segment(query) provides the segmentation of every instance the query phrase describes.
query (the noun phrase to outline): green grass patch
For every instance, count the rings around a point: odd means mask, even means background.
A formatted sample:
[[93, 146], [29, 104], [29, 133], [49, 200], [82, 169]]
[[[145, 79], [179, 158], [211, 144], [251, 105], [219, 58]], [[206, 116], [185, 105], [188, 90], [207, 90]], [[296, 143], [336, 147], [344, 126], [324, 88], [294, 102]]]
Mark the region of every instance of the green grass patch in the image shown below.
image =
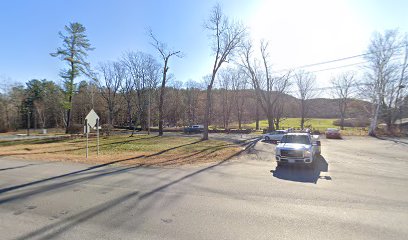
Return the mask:
[[[337, 120], [335, 119], [326, 119], [316, 118], [314, 119], [309, 119], [305, 122], [305, 126], [311, 126], [311, 128], [319, 130], [324, 129], [324, 130], [328, 128], [335, 128], [338, 126], [333, 125], [333, 121]], [[294, 128], [300, 128], [300, 118], [286, 118], [281, 121], [280, 126], [281, 129]], [[259, 124], [262, 129], [268, 128], [268, 121], [266, 120], [261, 120]], [[255, 128], [256, 124], [254, 121], [253, 123], [249, 124], [245, 124], [244, 127], [249, 128]]]
[[[333, 122], [338, 119], [331, 119], [316, 118], [312, 119], [308, 119], [305, 123], [305, 127], [309, 127], [314, 130], [319, 130], [317, 131], [324, 132], [328, 128], [341, 128], [338, 126], [334, 126]], [[300, 118], [287, 118], [282, 121], [280, 125], [280, 129], [286, 129], [291, 128], [300, 129]], [[366, 128], [358, 127], [344, 127], [346, 128], [340, 132], [344, 135], [361, 135], [363, 136], [368, 134]], [[261, 129], [268, 129], [268, 120], [261, 120], [259, 124]], [[255, 128], [256, 124], [254, 121], [254, 123], [242, 125], [246, 128]]]

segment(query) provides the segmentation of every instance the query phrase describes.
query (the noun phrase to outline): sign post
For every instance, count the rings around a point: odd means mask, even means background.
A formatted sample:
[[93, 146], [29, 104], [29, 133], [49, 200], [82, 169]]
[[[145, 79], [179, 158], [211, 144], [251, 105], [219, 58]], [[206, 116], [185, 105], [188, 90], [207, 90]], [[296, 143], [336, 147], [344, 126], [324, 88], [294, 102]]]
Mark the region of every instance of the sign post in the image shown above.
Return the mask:
[[97, 130], [97, 156], [99, 156], [99, 117], [97, 120], [97, 126], [96, 124]]
[[88, 122], [85, 118], [85, 125], [86, 141], [86, 158], [88, 158], [89, 138], [89, 129], [87, 121]]
[[100, 119], [99, 117], [93, 109], [92, 109], [85, 118], [85, 121], [84, 132], [86, 135], [87, 140], [86, 141], [86, 158], [88, 158], [89, 138], [89, 134], [91, 129], [96, 127], [97, 133], [97, 154], [99, 157], [99, 131]]

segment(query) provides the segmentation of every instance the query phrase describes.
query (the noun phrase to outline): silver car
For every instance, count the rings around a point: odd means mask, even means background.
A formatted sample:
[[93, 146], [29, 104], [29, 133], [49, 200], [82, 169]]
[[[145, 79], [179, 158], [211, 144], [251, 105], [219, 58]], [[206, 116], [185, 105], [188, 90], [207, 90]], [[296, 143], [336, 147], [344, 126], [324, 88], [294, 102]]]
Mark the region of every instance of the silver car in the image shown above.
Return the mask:
[[287, 130], [276, 130], [271, 132], [270, 132], [263, 135], [263, 139], [266, 141], [280, 141], [282, 138], [287, 132]]

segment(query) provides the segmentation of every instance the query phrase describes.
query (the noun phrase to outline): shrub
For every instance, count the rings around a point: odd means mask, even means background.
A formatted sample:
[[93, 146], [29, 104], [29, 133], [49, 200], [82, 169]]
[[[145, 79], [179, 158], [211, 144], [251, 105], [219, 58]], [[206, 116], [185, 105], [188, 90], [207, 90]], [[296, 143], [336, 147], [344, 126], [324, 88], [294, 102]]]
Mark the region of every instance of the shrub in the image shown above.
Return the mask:
[[[351, 119], [344, 119], [344, 127], [365, 127], [369, 126], [369, 120], [367, 119], [349, 118]], [[333, 125], [338, 126], [340, 126], [340, 119], [333, 121]]]
[[101, 127], [103, 129], [101, 129], [103, 136], [107, 136], [106, 137], [110, 136], [113, 129], [113, 126], [110, 124], [105, 124], [101, 125]]
[[79, 134], [83, 133], [84, 126], [82, 124], [78, 124], [74, 123], [75, 124], [70, 124], [69, 128], [68, 129], [68, 133], [71, 134]]

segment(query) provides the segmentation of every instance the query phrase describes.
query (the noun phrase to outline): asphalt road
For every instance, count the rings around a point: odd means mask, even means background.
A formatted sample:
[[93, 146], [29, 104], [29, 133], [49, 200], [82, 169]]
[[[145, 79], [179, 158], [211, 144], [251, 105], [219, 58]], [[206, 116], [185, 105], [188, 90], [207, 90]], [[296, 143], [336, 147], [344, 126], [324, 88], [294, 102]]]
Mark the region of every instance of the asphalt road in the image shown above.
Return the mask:
[[174, 168], [154, 168], [107, 166], [95, 166], [61, 162], [55, 163], [17, 160], [5, 157], [0, 158], [0, 239], [407, 239], [408, 232], [408, 145], [364, 137], [341, 140], [322, 140], [323, 155], [316, 170], [301, 168], [277, 168], [273, 158], [273, 145], [259, 141], [248, 153], [223, 163], [205, 166]]

